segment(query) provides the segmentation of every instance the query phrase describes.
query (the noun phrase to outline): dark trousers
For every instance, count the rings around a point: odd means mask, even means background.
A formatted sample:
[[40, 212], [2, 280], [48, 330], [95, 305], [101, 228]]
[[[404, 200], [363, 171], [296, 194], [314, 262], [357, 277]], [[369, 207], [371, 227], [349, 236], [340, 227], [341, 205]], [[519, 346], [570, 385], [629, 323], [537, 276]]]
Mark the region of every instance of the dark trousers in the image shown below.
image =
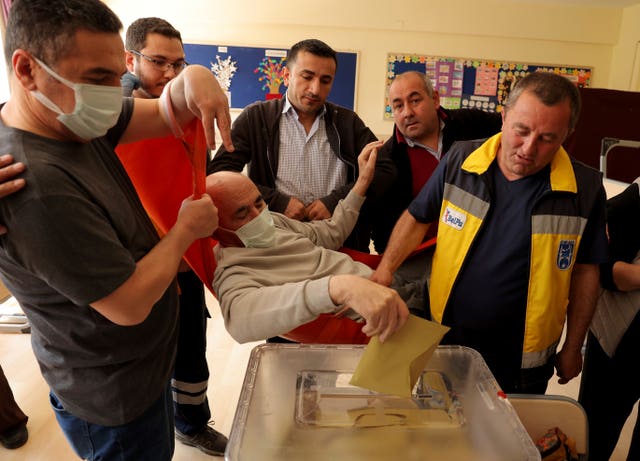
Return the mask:
[[526, 369], [521, 369], [516, 379], [512, 381], [507, 381], [506, 386], [501, 386], [505, 393], [541, 394], [542, 395], [546, 393], [548, 383], [554, 373], [555, 354], [544, 365], [537, 367]]
[[26, 424], [28, 417], [24, 414], [15, 401], [12, 391], [0, 365], [0, 433], [13, 429], [21, 425]]
[[[589, 421], [589, 461], [608, 461], [617, 443], [621, 431], [633, 407], [640, 397], [640, 381], [637, 368], [640, 345], [640, 314], [637, 314], [621, 340], [613, 357], [609, 357], [601, 347], [596, 337], [589, 332], [580, 389], [579, 401], [584, 408]], [[640, 460], [640, 424], [637, 418], [627, 460]]]
[[[554, 373], [555, 358], [555, 354], [550, 357], [545, 364], [532, 368], [519, 368], [520, 360], [513, 361], [513, 357], [505, 358], [506, 354], [499, 356], [487, 356], [482, 354], [482, 351], [479, 351], [500, 387], [506, 393], [535, 394], [543, 395], [546, 391], [548, 384]], [[446, 340], [446, 335], [441, 344], [456, 344]], [[473, 348], [473, 344], [461, 344], [461, 345]], [[507, 364], [506, 360], [510, 360], [511, 364]]]
[[209, 314], [206, 307], [203, 283], [193, 271], [178, 273], [178, 282], [180, 289], [179, 333], [175, 368], [172, 383], [175, 417], [175, 426], [180, 432], [191, 435], [208, 424], [211, 416], [207, 395], [209, 372], [206, 356], [206, 324]]

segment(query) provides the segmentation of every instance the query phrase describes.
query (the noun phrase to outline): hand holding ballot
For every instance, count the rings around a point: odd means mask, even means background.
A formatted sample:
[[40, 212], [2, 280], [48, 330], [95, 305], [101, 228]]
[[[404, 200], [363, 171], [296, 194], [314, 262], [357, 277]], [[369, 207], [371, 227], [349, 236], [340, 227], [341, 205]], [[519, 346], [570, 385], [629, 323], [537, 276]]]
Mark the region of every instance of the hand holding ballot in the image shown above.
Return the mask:
[[404, 326], [382, 344], [377, 337], [373, 337], [367, 346], [349, 384], [382, 393], [395, 395], [403, 397], [411, 397], [412, 390], [430, 358], [438, 345], [449, 328], [435, 322], [426, 320], [410, 315]]

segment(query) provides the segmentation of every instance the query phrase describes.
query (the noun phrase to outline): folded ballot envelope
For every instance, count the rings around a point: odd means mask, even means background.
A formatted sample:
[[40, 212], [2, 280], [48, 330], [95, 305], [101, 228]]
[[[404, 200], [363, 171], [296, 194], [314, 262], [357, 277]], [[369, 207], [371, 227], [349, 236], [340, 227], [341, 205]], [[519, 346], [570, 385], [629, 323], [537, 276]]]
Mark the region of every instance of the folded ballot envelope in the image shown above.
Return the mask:
[[377, 392], [410, 398], [415, 385], [424, 370], [427, 363], [449, 327], [411, 315], [404, 326], [387, 339], [384, 343], [380, 343], [377, 337], [373, 337], [367, 346], [352, 376], [350, 384]]

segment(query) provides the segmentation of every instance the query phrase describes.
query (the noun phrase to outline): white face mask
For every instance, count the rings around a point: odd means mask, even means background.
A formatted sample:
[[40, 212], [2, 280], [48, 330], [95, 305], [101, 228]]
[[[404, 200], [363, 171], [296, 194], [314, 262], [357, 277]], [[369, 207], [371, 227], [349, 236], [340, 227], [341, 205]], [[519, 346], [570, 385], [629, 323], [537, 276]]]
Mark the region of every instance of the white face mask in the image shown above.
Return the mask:
[[32, 91], [33, 96], [49, 109], [59, 114], [57, 119], [81, 139], [89, 140], [103, 136], [112, 127], [116, 124], [122, 108], [122, 91], [120, 87], [75, 83], [63, 78], [35, 57], [37, 63], [54, 78], [68, 87], [74, 90], [75, 106], [73, 113], [66, 114], [52, 101], [39, 91]]
[[266, 206], [261, 213], [253, 219], [236, 230], [235, 233], [247, 248], [265, 248], [273, 246], [275, 239], [275, 226], [271, 214]]

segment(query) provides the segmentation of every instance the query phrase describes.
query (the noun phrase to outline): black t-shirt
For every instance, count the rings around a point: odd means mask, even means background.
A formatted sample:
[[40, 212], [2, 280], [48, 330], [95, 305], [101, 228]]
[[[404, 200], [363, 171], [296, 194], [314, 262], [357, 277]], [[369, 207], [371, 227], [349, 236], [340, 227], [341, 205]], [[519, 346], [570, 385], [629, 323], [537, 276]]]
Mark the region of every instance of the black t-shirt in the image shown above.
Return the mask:
[[476, 238], [450, 297], [442, 323], [453, 327], [444, 339], [445, 343], [466, 345], [479, 351], [498, 379], [504, 372], [510, 374], [519, 370], [521, 365], [522, 349], [529, 277], [531, 244], [531, 219], [532, 209], [538, 198], [549, 186], [548, 182], [549, 172], [548, 167], [536, 174], [508, 182], [495, 161], [490, 167], [487, 174], [492, 192], [491, 207]]
[[160, 395], [167, 385], [172, 370], [177, 338], [178, 297], [176, 284], [171, 284], [142, 323], [131, 326], [116, 325], [93, 309], [90, 304], [112, 293], [130, 277], [139, 261], [158, 243], [158, 236], [113, 149], [128, 125], [133, 109], [133, 100], [125, 98], [122, 114], [116, 125], [105, 136], [86, 143], [57, 141], [0, 124], [0, 150], [12, 153], [15, 159], [25, 163], [26, 188], [0, 200], [0, 220], [8, 226], [10, 232], [0, 237], [0, 270], [3, 279], [21, 305], [31, 324], [33, 349], [45, 379], [66, 410], [77, 417], [96, 424], [113, 426], [128, 422], [141, 415]]

